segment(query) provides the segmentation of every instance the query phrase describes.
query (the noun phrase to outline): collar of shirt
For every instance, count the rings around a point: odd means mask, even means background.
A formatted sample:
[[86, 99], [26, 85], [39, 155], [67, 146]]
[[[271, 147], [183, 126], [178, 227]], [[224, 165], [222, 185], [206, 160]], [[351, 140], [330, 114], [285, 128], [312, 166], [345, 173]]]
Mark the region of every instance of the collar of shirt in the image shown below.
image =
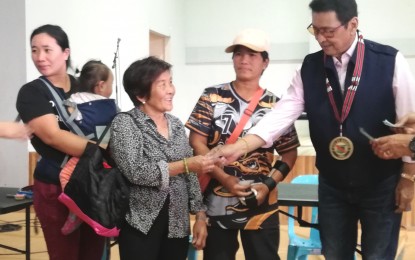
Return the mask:
[[358, 35], [356, 34], [355, 38], [352, 44], [348, 50], [344, 53], [341, 56], [341, 60], [339, 61], [336, 57], [332, 57], [335, 67], [336, 68], [342, 93], [344, 92], [345, 84], [345, 79], [347, 71], [347, 67], [350, 60], [356, 48], [358, 39]]

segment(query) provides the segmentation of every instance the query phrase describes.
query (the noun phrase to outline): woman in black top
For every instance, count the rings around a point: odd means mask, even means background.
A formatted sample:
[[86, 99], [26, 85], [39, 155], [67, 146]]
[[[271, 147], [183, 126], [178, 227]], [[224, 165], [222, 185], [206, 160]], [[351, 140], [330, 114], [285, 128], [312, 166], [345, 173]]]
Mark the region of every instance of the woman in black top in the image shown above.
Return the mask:
[[[104, 246], [104, 238], [97, 235], [89, 226], [84, 224], [74, 232], [66, 236], [60, 232], [68, 214], [68, 209], [57, 200], [58, 196], [61, 192], [61, 187], [59, 181], [59, 173], [66, 156], [81, 156], [88, 141], [70, 132], [59, 116], [50, 92], [44, 83], [38, 79], [26, 84], [20, 89], [17, 99], [16, 107], [24, 123], [26, 123], [35, 131], [31, 142], [36, 151], [41, 155], [34, 172], [34, 207], [42, 227], [50, 259], [62, 260], [101, 259]], [[70, 65], [70, 56], [69, 41], [67, 35], [58, 25], [43, 25], [32, 32], [30, 40], [33, 62], [43, 78], [48, 81], [64, 100], [77, 90], [77, 82], [75, 78], [67, 73], [67, 69]]]

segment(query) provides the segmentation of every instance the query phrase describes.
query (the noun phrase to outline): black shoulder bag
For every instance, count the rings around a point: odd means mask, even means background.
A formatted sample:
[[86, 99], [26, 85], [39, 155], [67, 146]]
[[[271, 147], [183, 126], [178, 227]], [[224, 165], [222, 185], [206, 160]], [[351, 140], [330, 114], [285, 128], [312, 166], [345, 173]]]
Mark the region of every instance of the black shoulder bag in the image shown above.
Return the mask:
[[[63, 203], [74, 213], [93, 228], [98, 235], [109, 237], [116, 237], [119, 233], [119, 229], [128, 209], [129, 201], [129, 183], [115, 165], [113, 161], [106, 150], [98, 146], [109, 129], [108, 125], [100, 137], [98, 144], [88, 143], [82, 155], [77, 163], [71, 165], [75, 165], [73, 172], [61, 195], [59, 196], [59, 200]], [[69, 168], [72, 160], [77, 160], [77, 158], [72, 158], [68, 163]]]

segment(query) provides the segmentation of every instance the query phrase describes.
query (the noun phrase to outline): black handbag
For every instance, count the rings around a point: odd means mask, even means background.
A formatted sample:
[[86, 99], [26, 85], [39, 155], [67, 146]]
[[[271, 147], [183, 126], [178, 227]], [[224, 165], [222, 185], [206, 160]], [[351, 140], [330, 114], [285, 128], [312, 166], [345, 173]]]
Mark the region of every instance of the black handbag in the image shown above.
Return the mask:
[[122, 174], [116, 167], [109, 167], [114, 165], [106, 150], [96, 144], [88, 143], [84, 152], [77, 163], [69, 180], [64, 189], [63, 193], [59, 196], [59, 200], [63, 203], [74, 213], [93, 228], [98, 235], [109, 237], [116, 237], [119, 233], [119, 228], [123, 220], [128, 209], [129, 201], [129, 183]]

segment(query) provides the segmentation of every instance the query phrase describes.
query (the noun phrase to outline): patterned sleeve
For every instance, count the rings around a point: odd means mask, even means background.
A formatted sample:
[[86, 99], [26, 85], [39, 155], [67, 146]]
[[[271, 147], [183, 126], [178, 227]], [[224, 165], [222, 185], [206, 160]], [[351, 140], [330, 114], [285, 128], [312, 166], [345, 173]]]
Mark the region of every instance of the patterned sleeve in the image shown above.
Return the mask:
[[190, 116], [185, 125], [189, 130], [194, 131], [203, 136], [208, 136], [211, 127], [213, 115], [213, 108], [211, 100], [211, 96], [210, 91], [211, 93], [212, 88], [207, 88], [203, 92], [195, 106]]
[[200, 188], [199, 182], [196, 173], [191, 173], [186, 177], [188, 177], [189, 183], [188, 187], [189, 205], [190, 212], [191, 214], [195, 214], [200, 211], [206, 211], [207, 207], [203, 204], [203, 197]]
[[291, 126], [283, 135], [274, 142], [274, 147], [278, 154], [282, 154], [291, 150], [298, 148], [300, 145], [298, 137], [296, 130], [294, 126]]

